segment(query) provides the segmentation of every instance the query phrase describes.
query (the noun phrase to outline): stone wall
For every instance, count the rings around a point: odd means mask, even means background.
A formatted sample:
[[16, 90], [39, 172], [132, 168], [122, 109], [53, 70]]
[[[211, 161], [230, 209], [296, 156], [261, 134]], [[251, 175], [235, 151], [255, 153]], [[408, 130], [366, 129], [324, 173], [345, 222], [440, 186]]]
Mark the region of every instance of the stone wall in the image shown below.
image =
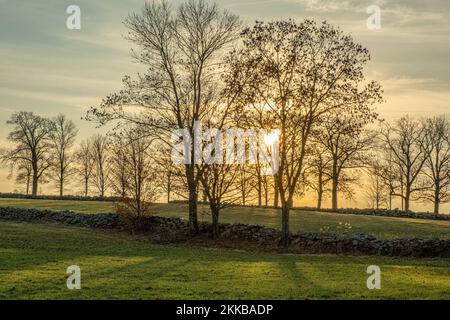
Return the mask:
[[[292, 234], [290, 239], [291, 245], [286, 251], [296, 253], [329, 254], [401, 256], [422, 257], [450, 257], [450, 239], [426, 238], [409, 238], [389, 240], [381, 240], [369, 235], [363, 234], [308, 233]], [[0, 208], [0, 219], [13, 221], [58, 223], [69, 225], [92, 228], [125, 230], [126, 225], [117, 214], [83, 214], [66, 211], [56, 212], [44, 210], [12, 208]], [[280, 240], [281, 234], [279, 230], [260, 226], [240, 224], [220, 224], [220, 239], [232, 242], [247, 241], [257, 244], [262, 247], [275, 247]], [[144, 228], [151, 239], [156, 240], [163, 239], [167, 242], [181, 236], [188, 237], [188, 222], [179, 218], [166, 218], [153, 216], [146, 218], [142, 221]], [[200, 234], [209, 234], [212, 227], [209, 223], [203, 222], [199, 224]]]
[[[418, 212], [406, 211], [399, 210], [375, 209], [355, 209], [349, 208], [347, 209], [340, 209], [336, 210], [326, 209], [322, 209], [321, 212], [326, 212], [344, 214], [366, 215], [377, 216], [395, 217], [408, 218], [422, 219], [441, 220], [450, 221], [450, 215], [446, 214], [439, 214]], [[317, 211], [309, 207], [308, 210]], [[307, 210], [304, 207], [303, 210]]]

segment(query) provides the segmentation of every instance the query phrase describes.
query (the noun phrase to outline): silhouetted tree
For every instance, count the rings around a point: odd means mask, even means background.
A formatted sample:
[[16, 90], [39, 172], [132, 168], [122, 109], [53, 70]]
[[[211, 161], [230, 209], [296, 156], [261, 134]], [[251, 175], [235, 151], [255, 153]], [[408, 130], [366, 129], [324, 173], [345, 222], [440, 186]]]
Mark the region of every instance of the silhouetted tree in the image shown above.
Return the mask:
[[109, 160], [108, 142], [108, 138], [99, 134], [92, 137], [91, 146], [91, 154], [93, 161], [93, 165], [92, 180], [93, 184], [96, 188], [100, 197], [104, 197], [105, 193], [109, 186], [110, 165]]
[[[195, 124], [214, 110], [214, 105], [217, 104], [216, 94], [220, 89], [217, 80], [220, 75], [218, 68], [222, 51], [237, 38], [240, 25], [238, 18], [226, 11], [220, 11], [215, 4], [201, 0], [190, 0], [180, 5], [177, 11], [172, 10], [166, 1], [146, 3], [141, 13], [131, 13], [124, 23], [129, 28], [128, 39], [139, 47], [140, 52], [133, 52], [136, 60], [148, 67], [147, 72], [134, 82], [127, 76], [124, 81], [125, 89], [119, 93], [108, 96], [99, 108], [92, 108], [89, 117], [104, 123], [114, 120], [124, 123], [132, 123], [145, 127], [165, 144], [172, 145], [171, 135], [175, 129], [186, 129], [193, 138]], [[197, 203], [200, 172], [194, 156], [195, 146], [191, 143], [190, 152], [191, 157], [189, 163], [184, 164], [186, 182], [189, 195], [189, 223], [191, 231], [196, 232], [198, 228], [197, 217]], [[142, 112], [136, 112], [126, 106], [139, 106]]]
[[310, 154], [308, 158], [309, 165], [309, 169], [307, 170], [308, 184], [308, 188], [316, 192], [317, 196], [317, 203], [316, 208], [320, 210], [322, 207], [322, 203], [325, 196], [330, 192], [330, 188], [328, 186], [330, 180], [332, 176], [330, 172], [331, 164], [331, 158], [326, 154], [324, 148], [317, 142], [312, 141], [312, 146], [313, 144]]
[[127, 170], [127, 157], [126, 152], [128, 152], [127, 145], [130, 141], [126, 139], [123, 139], [123, 135], [117, 135], [111, 140], [110, 155], [109, 159], [110, 163], [111, 174], [110, 176], [111, 186], [114, 192], [119, 196], [123, 198], [127, 196], [128, 183]]
[[57, 182], [60, 196], [63, 196], [64, 190], [64, 186], [68, 178], [77, 172], [73, 166], [74, 158], [72, 154], [70, 153], [75, 141], [78, 131], [73, 121], [67, 119], [65, 115], [60, 114], [51, 120], [50, 142], [53, 166], [53, 173]]
[[52, 128], [51, 122], [47, 119], [30, 112], [21, 111], [13, 114], [7, 124], [14, 126], [14, 130], [9, 133], [7, 140], [12, 143], [12, 148], [3, 151], [1, 156], [2, 162], [24, 166], [26, 162], [31, 166], [32, 172], [32, 195], [37, 196], [39, 182], [52, 164], [50, 160], [50, 141], [49, 139]]
[[384, 177], [384, 170], [385, 168], [381, 162], [378, 158], [372, 158], [369, 162], [368, 166], [365, 168], [369, 178], [367, 186], [365, 192], [370, 204], [372, 208], [379, 209], [384, 206], [388, 205], [389, 188]]
[[10, 179], [14, 178], [16, 183], [25, 185], [25, 194], [29, 195], [32, 181], [32, 169], [31, 162], [28, 160], [31, 156], [24, 154], [21, 158], [9, 163], [10, 167], [10, 171], [7, 178]]
[[431, 151], [426, 160], [424, 166], [424, 173], [428, 179], [429, 188], [422, 193], [421, 196], [425, 200], [433, 202], [434, 206], [434, 213], [439, 214], [440, 204], [443, 203], [450, 202], [450, 124], [448, 120], [444, 115], [426, 120], [426, 139], [425, 143], [431, 147]]
[[381, 131], [384, 143], [385, 150], [389, 150], [389, 155], [396, 171], [395, 175], [396, 183], [393, 195], [401, 198], [404, 210], [409, 210], [410, 206], [411, 196], [427, 189], [423, 174], [423, 168], [432, 150], [432, 145], [427, 144], [427, 130], [424, 123], [413, 119], [408, 116], [405, 116], [391, 124], [385, 124]]
[[367, 108], [380, 100], [380, 86], [374, 82], [370, 82], [365, 86], [361, 85], [365, 82], [363, 67], [369, 59], [368, 51], [339, 30], [326, 23], [319, 25], [312, 21], [307, 20], [298, 24], [293, 21], [280, 21], [268, 23], [257, 22], [254, 27], [245, 29], [242, 34], [243, 48], [232, 52], [229, 57], [228, 85], [230, 90], [238, 93], [240, 100], [235, 110], [242, 125], [279, 130], [279, 145], [280, 163], [276, 178], [282, 209], [282, 245], [289, 245], [289, 214], [298, 183], [303, 173], [308, 142], [315, 126], [319, 125], [321, 117], [331, 111], [339, 109], [346, 110]]
[[133, 231], [138, 230], [141, 226], [141, 218], [150, 214], [153, 203], [155, 202], [160, 191], [156, 178], [157, 173], [152, 156], [152, 143], [154, 139], [148, 137], [137, 128], [132, 128], [115, 135], [115, 140], [116, 146], [122, 146], [123, 152], [120, 167], [125, 172], [124, 177], [126, 181], [123, 184], [125, 190], [122, 191], [125, 196], [116, 204], [119, 214], [127, 218], [127, 221], [131, 222]]
[[76, 167], [77, 175], [82, 179], [83, 189], [83, 193], [86, 198], [89, 194], [89, 186], [91, 182], [92, 173], [94, 168], [94, 163], [92, 143], [91, 139], [87, 139], [82, 141], [76, 150], [74, 154], [76, 164], [75, 169]]
[[355, 169], [363, 167], [366, 162], [365, 155], [374, 147], [375, 134], [365, 129], [367, 125], [374, 122], [378, 115], [372, 109], [367, 107], [364, 101], [355, 101], [355, 106], [347, 110], [341, 110], [327, 114], [322, 117], [320, 126], [315, 134], [317, 143], [321, 144], [325, 153], [330, 158], [330, 168], [329, 172], [331, 183], [332, 207], [333, 211], [338, 209], [338, 190], [344, 190], [349, 191], [357, 176], [351, 176]]

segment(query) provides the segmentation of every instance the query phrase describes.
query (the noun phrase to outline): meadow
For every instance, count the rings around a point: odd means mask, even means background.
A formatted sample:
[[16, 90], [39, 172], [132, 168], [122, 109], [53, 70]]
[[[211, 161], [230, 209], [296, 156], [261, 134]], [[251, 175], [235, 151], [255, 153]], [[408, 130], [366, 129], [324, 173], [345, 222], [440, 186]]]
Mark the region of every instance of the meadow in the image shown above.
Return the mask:
[[[450, 299], [450, 259], [421, 259], [374, 257], [358, 257], [323, 255], [298, 255], [276, 254], [184, 247], [149, 245], [144, 239], [123, 234], [56, 225], [0, 222], [0, 299]], [[379, 265], [382, 276], [382, 286], [380, 290], [368, 290], [366, 286], [367, 275], [366, 270], [368, 265]], [[81, 269], [81, 290], [69, 290], [66, 286], [66, 268], [71, 265], [78, 265]]]
[[[407, 237], [431, 237], [450, 238], [450, 221], [444, 221], [389, 217], [369, 216], [293, 210], [290, 219], [292, 232], [317, 232], [321, 231], [356, 233], [366, 233], [382, 239], [389, 239]], [[0, 207], [12, 206], [11, 207], [43, 209], [59, 211], [64, 210], [93, 214], [97, 213], [114, 212], [115, 208], [113, 202], [87, 201], [57, 200], [0, 199]], [[220, 221], [226, 223], [241, 223], [262, 225], [275, 228], [280, 228], [280, 214], [279, 210], [271, 208], [243, 207], [237, 206], [224, 209], [220, 217]], [[171, 203], [169, 204], [156, 204], [154, 208], [154, 214], [159, 216], [188, 218], [188, 211], [187, 204], [181, 203]], [[211, 220], [206, 206], [199, 205], [199, 217], [203, 222]], [[344, 228], [345, 222], [352, 228]]]

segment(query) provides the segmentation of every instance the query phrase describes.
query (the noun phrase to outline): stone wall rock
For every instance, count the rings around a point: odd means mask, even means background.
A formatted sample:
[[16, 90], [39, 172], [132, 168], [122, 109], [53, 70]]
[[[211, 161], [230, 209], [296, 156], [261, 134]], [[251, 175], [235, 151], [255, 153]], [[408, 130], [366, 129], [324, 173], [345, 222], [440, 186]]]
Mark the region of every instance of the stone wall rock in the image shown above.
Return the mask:
[[[291, 234], [289, 252], [299, 253], [322, 254], [372, 255], [414, 257], [450, 257], [450, 239], [428, 238], [421, 238], [415, 237], [389, 240], [379, 239], [367, 234], [348, 234], [303, 232], [301, 233]], [[59, 223], [67, 225], [104, 229], [117, 229], [122, 230], [126, 229], [126, 225], [116, 213], [83, 214], [67, 211], [53, 212], [55, 211], [15, 208], [0, 208], [0, 219], [13, 221]], [[278, 243], [281, 238], [281, 234], [279, 230], [256, 225], [237, 224], [219, 224], [220, 237], [229, 241], [245, 240], [263, 245], [273, 245]], [[187, 221], [180, 218], [171, 218], [153, 216], [144, 218], [142, 222], [145, 229], [152, 239], [160, 239], [164, 238], [166, 243], [171, 238], [181, 234], [187, 235], [189, 230]], [[198, 224], [200, 233], [211, 233], [211, 223], [202, 222]]]

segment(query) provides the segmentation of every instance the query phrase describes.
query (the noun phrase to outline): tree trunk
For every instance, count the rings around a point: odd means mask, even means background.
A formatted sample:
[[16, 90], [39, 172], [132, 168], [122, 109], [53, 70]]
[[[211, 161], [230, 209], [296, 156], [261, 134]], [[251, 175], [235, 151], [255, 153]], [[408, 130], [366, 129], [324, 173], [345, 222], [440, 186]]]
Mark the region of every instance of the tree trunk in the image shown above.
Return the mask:
[[338, 208], [338, 196], [337, 183], [337, 179], [333, 178], [332, 185], [332, 210], [337, 210]]
[[289, 244], [289, 210], [290, 212], [289, 204], [290, 200], [282, 200], [282, 234], [281, 245], [286, 248]]
[[337, 167], [337, 162], [333, 163], [332, 185], [332, 210], [337, 210], [338, 208], [338, 185], [339, 179]]
[[[195, 164], [187, 164], [186, 163], [185, 167], [187, 183], [188, 188], [189, 210], [189, 231], [193, 234], [198, 233], [198, 189], [197, 183], [195, 179]], [[194, 157], [192, 159], [192, 163], [194, 163]], [[192, 156], [193, 157], [194, 152]]]
[[38, 184], [38, 180], [37, 173], [35, 172], [33, 172], [32, 187], [32, 196], [37, 196]]
[[265, 207], [269, 206], [268, 205], [268, 185], [267, 178], [265, 178], [266, 180], [265, 179], [264, 189]]
[[33, 152], [32, 157], [32, 196], [36, 196], [38, 191], [38, 167], [37, 158]]
[[85, 179], [85, 188], [84, 192], [85, 190], [84, 194], [85, 192], [85, 197], [89, 196], [88, 195], [88, 183], [89, 183], [88, 179]]
[[279, 207], [279, 194], [277, 178], [278, 177], [274, 176], [274, 207], [277, 208]]
[[59, 185], [59, 194], [61, 198], [63, 195], [63, 180], [61, 177]]
[[259, 172], [258, 175], [258, 207], [261, 207], [262, 205], [262, 187], [261, 176]]
[[434, 212], [435, 214], [439, 214], [440, 208], [440, 190], [438, 186], [437, 185], [435, 189], [434, 200]]
[[317, 201], [317, 209], [319, 210], [321, 209], [323, 194], [323, 183], [322, 174], [320, 171], [319, 175], [318, 186], [318, 191], [317, 196], [318, 194]]
[[170, 172], [167, 176], [167, 203], [170, 203], [171, 195], [171, 177]]
[[404, 211], [409, 211], [410, 209], [410, 192], [408, 189], [405, 194], [404, 209]]
[[28, 173], [26, 184], [26, 195], [30, 194], [29, 193], [30, 183], [30, 176]]
[[322, 201], [323, 195], [323, 190], [320, 190], [323, 188], [319, 188], [317, 202], [317, 209], [320, 210], [321, 210]]
[[189, 226], [190, 232], [194, 234], [198, 232], [198, 228], [197, 209], [197, 191], [195, 187], [196, 186], [190, 186], [189, 189]]
[[212, 220], [212, 235], [214, 239], [217, 239], [219, 236], [219, 209], [215, 208], [211, 208]]

